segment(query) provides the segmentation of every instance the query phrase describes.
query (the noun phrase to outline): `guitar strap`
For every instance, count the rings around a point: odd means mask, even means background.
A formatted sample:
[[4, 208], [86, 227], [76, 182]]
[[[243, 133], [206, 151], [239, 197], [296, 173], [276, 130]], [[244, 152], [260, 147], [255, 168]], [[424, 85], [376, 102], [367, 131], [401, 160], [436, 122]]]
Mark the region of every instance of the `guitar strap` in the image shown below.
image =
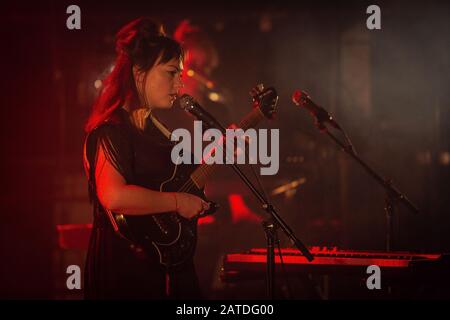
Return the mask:
[[151, 113], [150, 113], [149, 117], [150, 115], [151, 120], [155, 126], [159, 129], [168, 140], [171, 140], [172, 132], [163, 124]]
[[142, 108], [134, 110], [131, 112], [131, 116], [130, 118], [136, 127], [143, 131], [145, 129], [145, 125], [148, 117], [150, 117], [150, 118], [152, 122], [159, 131], [169, 140], [170, 140], [172, 133], [170, 130], [155, 117], [152, 112], [151, 109], [147, 108]]

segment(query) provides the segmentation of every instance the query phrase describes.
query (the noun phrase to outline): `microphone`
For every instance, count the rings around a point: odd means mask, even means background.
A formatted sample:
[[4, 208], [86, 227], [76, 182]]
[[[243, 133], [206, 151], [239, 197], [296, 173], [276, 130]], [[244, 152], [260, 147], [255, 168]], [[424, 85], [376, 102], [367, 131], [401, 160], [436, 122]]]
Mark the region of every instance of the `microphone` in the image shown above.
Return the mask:
[[295, 90], [292, 96], [292, 100], [297, 106], [305, 108], [315, 117], [319, 124], [323, 122], [327, 122], [331, 125], [337, 129], [341, 130], [340, 126], [337, 123], [332, 117], [330, 113], [329, 113], [322, 107], [317, 105], [312, 101], [307, 93], [303, 91], [299, 90]]
[[220, 130], [225, 133], [225, 129], [214, 117], [201, 107], [199, 103], [191, 96], [187, 94], [183, 94], [178, 101], [180, 107], [184, 110], [190, 113], [195, 116], [199, 120], [204, 122], [208, 128], [216, 128]]

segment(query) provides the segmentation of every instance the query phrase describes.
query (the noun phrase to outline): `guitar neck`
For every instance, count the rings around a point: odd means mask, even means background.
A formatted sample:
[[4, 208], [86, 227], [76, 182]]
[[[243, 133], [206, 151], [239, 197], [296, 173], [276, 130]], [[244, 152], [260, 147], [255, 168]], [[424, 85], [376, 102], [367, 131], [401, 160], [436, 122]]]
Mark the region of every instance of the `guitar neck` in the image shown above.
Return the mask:
[[[204, 188], [207, 180], [214, 171], [216, 164], [209, 164], [203, 163], [194, 170], [190, 176], [190, 178], [199, 189]], [[264, 115], [259, 108], [254, 108], [251, 112], [244, 117], [239, 124], [238, 127], [244, 130], [255, 127], [264, 117]]]

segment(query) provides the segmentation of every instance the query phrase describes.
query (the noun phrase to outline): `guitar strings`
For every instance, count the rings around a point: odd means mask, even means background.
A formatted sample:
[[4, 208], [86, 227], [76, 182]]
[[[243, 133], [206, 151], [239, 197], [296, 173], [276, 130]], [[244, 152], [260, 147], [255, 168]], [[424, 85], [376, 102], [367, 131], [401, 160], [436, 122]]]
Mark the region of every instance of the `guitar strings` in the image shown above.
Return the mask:
[[[185, 192], [189, 191], [193, 186], [194, 188], [195, 183], [190, 177], [183, 185], [179, 190], [181, 192]], [[243, 120], [240, 124], [239, 127], [245, 127], [249, 124], [253, 122], [253, 123], [257, 123], [257, 117], [252, 117], [252, 114], [251, 114]], [[212, 167], [208, 166], [207, 166], [203, 168], [201, 166], [200, 170], [201, 174], [205, 176], [208, 174], [208, 170], [212, 171]]]

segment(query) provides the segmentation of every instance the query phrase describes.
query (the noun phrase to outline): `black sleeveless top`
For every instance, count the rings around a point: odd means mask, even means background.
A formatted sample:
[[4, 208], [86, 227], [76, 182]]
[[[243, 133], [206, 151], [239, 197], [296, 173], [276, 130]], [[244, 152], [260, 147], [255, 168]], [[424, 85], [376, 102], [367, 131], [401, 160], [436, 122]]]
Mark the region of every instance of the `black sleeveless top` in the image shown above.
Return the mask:
[[[153, 123], [150, 117], [147, 118], [144, 131], [138, 130], [131, 122], [127, 111], [119, 107], [113, 117], [114, 121], [108, 121], [97, 127], [87, 136], [85, 144], [86, 157], [89, 167], [88, 176], [89, 194], [93, 209], [93, 228], [85, 265], [84, 286], [85, 298], [90, 299], [148, 299], [187, 298], [198, 299], [200, 295], [198, 283], [193, 262], [188, 263], [183, 269], [168, 273], [159, 263], [159, 259], [156, 255], [144, 256], [138, 254], [130, 247], [130, 243], [119, 237], [115, 232], [97, 196], [95, 181], [95, 167], [98, 147], [102, 146], [107, 159], [125, 179], [127, 184], [137, 185], [158, 191], [160, 184], [171, 176], [174, 166], [171, 160], [171, 152], [173, 145]], [[171, 297], [167, 296], [167, 283], [170, 283]]]

